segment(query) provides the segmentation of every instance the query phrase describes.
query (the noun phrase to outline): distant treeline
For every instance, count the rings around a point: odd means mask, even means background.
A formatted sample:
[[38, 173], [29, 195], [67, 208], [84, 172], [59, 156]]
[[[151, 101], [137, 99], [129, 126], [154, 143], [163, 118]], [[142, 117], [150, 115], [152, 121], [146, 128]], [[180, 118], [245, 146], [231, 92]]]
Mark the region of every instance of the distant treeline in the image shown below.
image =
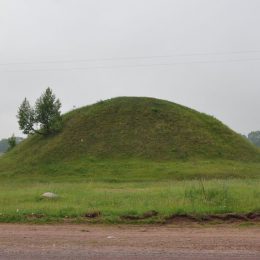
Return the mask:
[[254, 131], [250, 133], [249, 133], [247, 138], [254, 144], [259, 147], [260, 147], [260, 131]]
[[[9, 148], [9, 146], [8, 139], [4, 139], [0, 140], [0, 154], [3, 153], [5, 153]], [[23, 139], [24, 141], [24, 139], [20, 137], [16, 137], [16, 142], [17, 144], [21, 142]]]

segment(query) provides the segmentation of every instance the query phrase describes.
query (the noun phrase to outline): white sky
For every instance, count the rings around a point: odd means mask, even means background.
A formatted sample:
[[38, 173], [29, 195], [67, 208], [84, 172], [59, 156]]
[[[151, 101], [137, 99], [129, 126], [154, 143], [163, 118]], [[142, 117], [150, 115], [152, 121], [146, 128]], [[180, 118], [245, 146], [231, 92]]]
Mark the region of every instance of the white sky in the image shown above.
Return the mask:
[[17, 108], [26, 96], [32, 103], [49, 85], [63, 102], [63, 112], [70, 110], [74, 105], [78, 107], [104, 99], [119, 96], [149, 96], [165, 99], [191, 107], [216, 117], [238, 132], [245, 133], [260, 129], [260, 99], [260, 0], [254, 0], [0, 0], [0, 133], [0, 138], [7, 137], [14, 133], [20, 136], [16, 116]]

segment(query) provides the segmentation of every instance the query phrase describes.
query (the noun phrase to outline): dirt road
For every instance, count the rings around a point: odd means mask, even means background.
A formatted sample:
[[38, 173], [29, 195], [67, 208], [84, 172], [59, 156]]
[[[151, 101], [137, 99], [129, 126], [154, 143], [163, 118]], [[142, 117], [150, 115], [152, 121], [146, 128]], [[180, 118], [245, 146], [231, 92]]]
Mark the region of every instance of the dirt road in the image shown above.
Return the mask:
[[144, 260], [157, 259], [191, 259], [198, 260], [205, 259], [214, 260], [219, 259], [223, 260], [227, 259], [260, 260], [260, 227], [249, 228], [225, 227], [189, 227], [149, 226], [105, 226], [83, 225], [24, 225], [0, 224], [0, 259], [106, 259], [110, 260], [115, 259], [140, 259]]

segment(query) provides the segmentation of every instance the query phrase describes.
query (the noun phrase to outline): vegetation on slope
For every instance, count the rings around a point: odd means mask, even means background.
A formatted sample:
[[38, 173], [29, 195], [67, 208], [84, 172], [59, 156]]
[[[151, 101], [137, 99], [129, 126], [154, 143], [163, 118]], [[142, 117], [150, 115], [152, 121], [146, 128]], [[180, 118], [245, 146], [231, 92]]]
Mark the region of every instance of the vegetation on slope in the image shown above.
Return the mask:
[[[109, 100], [75, 110], [63, 115], [63, 129], [57, 134], [46, 137], [35, 135], [30, 137], [0, 159], [0, 222], [26, 222], [74, 221], [112, 222], [117, 223], [128, 222], [121, 217], [127, 215], [141, 216], [148, 211], [157, 211], [159, 215], [143, 220], [147, 223], [163, 221], [173, 214], [192, 214], [200, 216], [210, 214], [235, 212], [240, 213], [259, 212], [259, 188], [260, 166], [259, 153], [257, 148], [214, 118], [185, 107], [170, 102], [148, 98], [123, 98]], [[59, 194], [58, 200], [44, 200], [40, 195], [47, 191]], [[99, 211], [98, 218], [90, 219], [85, 216]]]
[[30, 137], [7, 156], [9, 160], [15, 160], [21, 163], [52, 162], [64, 161], [82, 158], [121, 159], [141, 159], [161, 161], [171, 161], [193, 159], [205, 159], [252, 160], [258, 160], [259, 153], [257, 148], [214, 118], [185, 107], [166, 101], [150, 98], [122, 97], [105, 101], [75, 110], [63, 116], [63, 129], [60, 133], [46, 138], [35, 135]]

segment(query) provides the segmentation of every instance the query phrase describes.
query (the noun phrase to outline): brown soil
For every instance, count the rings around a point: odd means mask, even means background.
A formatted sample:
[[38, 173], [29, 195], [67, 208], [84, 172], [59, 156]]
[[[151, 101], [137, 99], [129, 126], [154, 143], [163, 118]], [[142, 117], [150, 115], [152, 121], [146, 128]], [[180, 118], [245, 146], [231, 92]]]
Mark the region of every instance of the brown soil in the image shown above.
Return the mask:
[[158, 212], [153, 210], [152, 211], [148, 211], [143, 214], [139, 216], [133, 215], [125, 215], [121, 216], [121, 219], [128, 220], [141, 220], [146, 219], [157, 216], [158, 214]]
[[200, 217], [196, 217], [196, 216], [185, 214], [173, 215], [165, 219], [166, 224], [182, 222], [200, 222], [204, 223], [209, 222], [214, 222], [219, 221], [227, 223], [234, 222], [249, 222], [247, 221], [256, 222], [260, 223], [260, 213], [255, 213], [251, 212], [253, 213], [241, 214], [234, 213], [220, 214], [211, 214]]
[[227, 259], [256, 260], [260, 259], [260, 229], [258, 226], [252, 227], [241, 227], [224, 225], [211, 227], [203, 227], [196, 224], [186, 225], [182, 227], [170, 226], [135, 226], [125, 225], [119, 226], [73, 225], [31, 225], [9, 224], [0, 224], [0, 259], [112, 259], [177, 259], [192, 259], [197, 260], [205, 259], [214, 260], [219, 259], [223, 260]]

